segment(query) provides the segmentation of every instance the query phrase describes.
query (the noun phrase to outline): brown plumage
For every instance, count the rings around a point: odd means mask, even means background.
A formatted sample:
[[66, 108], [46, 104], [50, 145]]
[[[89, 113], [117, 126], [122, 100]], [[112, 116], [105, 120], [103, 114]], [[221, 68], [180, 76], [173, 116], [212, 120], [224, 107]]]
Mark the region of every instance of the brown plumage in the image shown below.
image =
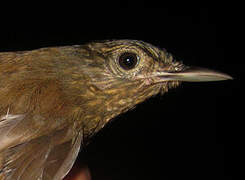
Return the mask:
[[128, 110], [148, 98], [160, 92], [164, 93], [170, 88], [176, 87], [180, 81], [211, 81], [231, 79], [228, 75], [205, 69], [188, 67], [174, 60], [170, 54], [163, 50], [141, 41], [129, 40], [116, 40], [91, 43], [84, 45], [44, 48], [31, 51], [0, 53], [0, 180], [60, 180], [68, 173], [78, 154], [81, 142], [85, 143], [87, 139], [99, 130], [111, 119], [119, 114]]

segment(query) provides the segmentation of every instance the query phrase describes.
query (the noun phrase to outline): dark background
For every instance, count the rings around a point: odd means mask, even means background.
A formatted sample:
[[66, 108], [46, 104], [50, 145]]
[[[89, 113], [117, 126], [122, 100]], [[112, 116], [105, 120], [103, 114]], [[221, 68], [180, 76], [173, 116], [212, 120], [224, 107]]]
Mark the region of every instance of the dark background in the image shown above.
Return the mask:
[[[92, 139], [90, 144], [80, 154], [75, 166], [86, 164], [89, 168], [94, 180], [120, 180], [177, 179], [181, 177], [191, 179], [210, 178], [230, 180], [240, 170], [236, 162], [241, 158], [238, 154], [240, 150], [237, 140], [240, 135], [239, 124], [244, 118], [239, 116], [241, 96], [238, 95], [240, 90], [240, 82], [243, 66], [242, 60], [234, 57], [236, 53], [232, 49], [236, 44], [234, 40], [238, 38], [237, 33], [239, 26], [234, 15], [231, 10], [237, 11], [232, 7], [214, 7], [210, 8], [198, 7], [186, 9], [181, 6], [172, 8], [159, 4], [157, 9], [144, 8], [154, 4], [142, 2], [138, 3], [122, 1], [114, 8], [96, 10], [91, 6], [85, 7], [81, 6], [73, 10], [68, 8], [58, 12], [59, 5], [52, 9], [52, 15], [45, 16], [46, 12], [45, 8], [41, 10], [41, 17], [34, 15], [35, 9], [24, 18], [16, 16], [1, 26], [0, 43], [0, 51], [28, 50], [42, 47], [81, 44], [95, 40], [110, 39], [136, 39], [145, 41], [168, 50], [178, 59], [189, 65], [201, 66], [219, 70], [227, 73], [234, 77], [233, 81], [202, 83], [183, 83], [179, 88], [172, 90], [163, 96], [158, 95], [139, 105], [134, 109], [116, 118]], [[132, 8], [119, 8], [123, 6]]]

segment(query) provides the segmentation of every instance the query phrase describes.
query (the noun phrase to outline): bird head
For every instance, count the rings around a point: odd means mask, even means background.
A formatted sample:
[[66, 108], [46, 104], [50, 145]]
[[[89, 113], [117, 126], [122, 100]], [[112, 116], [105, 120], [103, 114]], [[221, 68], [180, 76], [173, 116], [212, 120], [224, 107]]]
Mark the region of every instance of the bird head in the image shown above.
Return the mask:
[[[197, 82], [202, 81], [217, 81], [231, 79], [229, 75], [208, 69], [193, 67], [184, 65], [183, 63], [175, 60], [172, 55], [165, 50], [157, 48], [150, 44], [141, 41], [133, 40], [114, 40], [112, 41], [94, 42], [86, 45], [81, 49], [86, 49], [87, 54], [87, 58], [83, 58], [82, 66], [80, 66], [82, 73], [89, 77], [89, 85], [91, 90], [95, 91], [97, 101], [91, 103], [96, 109], [105, 108], [103, 112], [110, 114], [106, 119], [107, 121], [113, 117], [133, 107], [137, 104], [158, 93], [165, 93], [171, 88], [176, 87], [183, 81]], [[100, 108], [95, 106], [100, 103]], [[82, 47], [78, 46], [79, 50]]]

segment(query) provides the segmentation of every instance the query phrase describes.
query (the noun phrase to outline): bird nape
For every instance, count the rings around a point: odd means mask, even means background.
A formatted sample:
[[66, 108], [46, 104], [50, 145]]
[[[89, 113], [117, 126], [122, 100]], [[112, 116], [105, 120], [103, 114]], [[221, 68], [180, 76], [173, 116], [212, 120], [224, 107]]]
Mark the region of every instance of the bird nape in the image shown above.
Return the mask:
[[11, 52], [0, 52], [0, 174], [0, 180], [58, 180], [63, 178], [70, 170], [77, 156], [81, 143], [85, 145], [89, 138], [104, 126], [112, 118], [126, 111], [148, 98], [158, 93], [165, 93], [170, 88], [178, 86], [181, 81], [197, 82], [202, 81], [216, 81], [232, 79], [229, 75], [207, 69], [187, 66], [175, 60], [166, 50], [157, 48], [145, 42], [134, 40], [115, 40], [111, 41], [94, 42], [82, 45], [43, 48], [31, 51]]

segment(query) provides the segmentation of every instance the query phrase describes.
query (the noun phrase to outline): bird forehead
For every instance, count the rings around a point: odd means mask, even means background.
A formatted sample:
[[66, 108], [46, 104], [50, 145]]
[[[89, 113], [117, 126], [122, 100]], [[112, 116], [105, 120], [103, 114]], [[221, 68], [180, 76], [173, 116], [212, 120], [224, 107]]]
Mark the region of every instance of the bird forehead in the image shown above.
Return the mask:
[[158, 48], [148, 43], [142, 42], [144, 41], [132, 40], [115, 40], [111, 41], [106, 41], [101, 43], [102, 45], [100, 48], [103, 53], [108, 54], [106, 53], [111, 53], [114, 51], [132, 49], [139, 51], [137, 52], [142, 52], [147, 54], [149, 56], [156, 60], [158, 60], [159, 59], [161, 54], [161, 50]]

